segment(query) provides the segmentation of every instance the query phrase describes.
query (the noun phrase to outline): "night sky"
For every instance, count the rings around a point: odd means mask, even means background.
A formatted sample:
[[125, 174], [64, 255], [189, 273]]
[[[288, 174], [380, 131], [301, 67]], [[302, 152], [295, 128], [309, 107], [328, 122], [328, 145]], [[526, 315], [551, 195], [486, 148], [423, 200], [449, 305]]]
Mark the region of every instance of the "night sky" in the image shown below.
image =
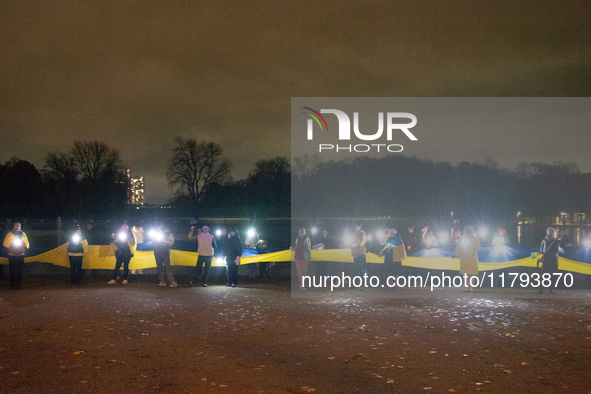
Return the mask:
[[[147, 203], [162, 203], [172, 195], [165, 179], [166, 164], [176, 135], [219, 142], [234, 164], [233, 179], [245, 178], [257, 160], [290, 155], [290, 97], [507, 96], [591, 96], [591, 30], [584, 24], [591, 19], [591, 5], [582, 2], [466, 3], [399, 2], [392, 4], [296, 2], [258, 3], [208, 2], [36, 2], [14, 1], [0, 4], [0, 163], [15, 156], [42, 168], [47, 152], [70, 149], [75, 139], [99, 139], [120, 150], [124, 165], [146, 178]], [[465, 137], [460, 130], [457, 135], [446, 135], [440, 142], [454, 161], [465, 159], [466, 146], [448, 143]], [[493, 144], [468, 146], [493, 159], [503, 159], [502, 146]], [[586, 171], [591, 171], [591, 165], [581, 149], [568, 157]], [[523, 161], [540, 160], [538, 151], [523, 149]], [[533, 129], [520, 137], [525, 141], [538, 138]], [[440, 158], [436, 151], [423, 150], [420, 156]], [[569, 139], [569, 129], [557, 131]], [[559, 156], [544, 159], [552, 163]]]

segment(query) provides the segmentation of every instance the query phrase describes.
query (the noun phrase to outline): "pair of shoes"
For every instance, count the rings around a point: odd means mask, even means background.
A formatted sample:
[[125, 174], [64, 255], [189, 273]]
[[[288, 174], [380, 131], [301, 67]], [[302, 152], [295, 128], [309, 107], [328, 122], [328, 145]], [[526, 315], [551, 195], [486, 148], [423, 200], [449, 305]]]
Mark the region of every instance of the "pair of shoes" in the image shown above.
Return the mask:
[[125, 284], [123, 285], [128, 284], [128, 279], [127, 281], [126, 279], [122, 281], [122, 284]]
[[231, 283], [227, 283], [226, 285], [227, 287], [231, 287], [233, 285]]
[[203, 287], [208, 287], [207, 283], [203, 283]]
[[112, 279], [108, 282], [107, 283], [108, 285], [112, 285], [117, 283], [116, 280]]
[[237, 287], [236, 286], [236, 284], [232, 283], [231, 286], [233, 288]]
[[304, 291], [302, 290], [306, 290], [306, 288], [301, 286], [300, 285], [299, 290]]
[[160, 287], [166, 287], [166, 283], [165, 282], [161, 282], [157, 285]]
[[172, 281], [170, 285], [170, 287], [176, 288], [177, 286], [178, 288], [178, 283], [177, 285], [176, 281]]

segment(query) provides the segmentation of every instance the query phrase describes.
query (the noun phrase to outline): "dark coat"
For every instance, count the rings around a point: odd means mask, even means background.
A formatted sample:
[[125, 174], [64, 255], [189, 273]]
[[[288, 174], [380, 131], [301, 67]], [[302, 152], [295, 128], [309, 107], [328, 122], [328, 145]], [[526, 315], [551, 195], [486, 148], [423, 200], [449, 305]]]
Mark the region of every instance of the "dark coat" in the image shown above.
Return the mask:
[[225, 249], [224, 254], [226, 257], [226, 261], [227, 265], [233, 263], [237, 257], [242, 255], [242, 241], [237, 234], [233, 237], [229, 237], [225, 243]]
[[540, 252], [544, 254], [544, 260], [541, 267], [545, 270], [556, 270], [558, 267], [558, 257], [559, 251], [560, 241], [561, 240], [557, 239], [550, 241], [546, 238], [544, 238], [541, 243]]

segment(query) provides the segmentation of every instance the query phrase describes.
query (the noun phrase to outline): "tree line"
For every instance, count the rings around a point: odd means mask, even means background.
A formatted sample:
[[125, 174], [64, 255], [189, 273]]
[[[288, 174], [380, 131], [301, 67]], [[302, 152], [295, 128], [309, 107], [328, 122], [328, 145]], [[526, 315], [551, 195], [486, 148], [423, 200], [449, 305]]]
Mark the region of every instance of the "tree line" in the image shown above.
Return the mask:
[[574, 163], [523, 163], [512, 169], [503, 169], [496, 162], [489, 160], [482, 162], [461, 162], [455, 165], [413, 157], [395, 156], [380, 158], [357, 157], [349, 160], [321, 162], [317, 156], [311, 157], [306, 156], [293, 159], [294, 180], [292, 192], [293, 214], [297, 216], [320, 217], [399, 217], [421, 218], [428, 222], [438, 222], [449, 223], [452, 219], [461, 217], [472, 223], [484, 223], [497, 222], [501, 226], [515, 221], [518, 211], [521, 218], [528, 217], [544, 223], [552, 221], [564, 213], [574, 222], [582, 221], [591, 211], [591, 173], [582, 173]]
[[[275, 217], [344, 218], [383, 217], [424, 219], [428, 222], [445, 222], [462, 217], [473, 223], [497, 221], [500, 225], [515, 222], [517, 211], [522, 218], [529, 217], [542, 222], [549, 222], [567, 212], [570, 222], [582, 222], [591, 212], [591, 173], [582, 173], [574, 163], [523, 163], [512, 169], [503, 169], [495, 161], [449, 163], [402, 156], [378, 158], [359, 157], [341, 161], [322, 161], [316, 156], [295, 158], [292, 165], [286, 157], [258, 160], [246, 179], [234, 180], [229, 176], [233, 164], [224, 154], [223, 147], [216, 143], [178, 137], [170, 154], [166, 175], [174, 195], [169, 204], [176, 208], [175, 216], [194, 217], [241, 217], [262, 218]], [[0, 166], [0, 216], [31, 218], [48, 216], [109, 218], [124, 213], [127, 207], [127, 181], [119, 152], [103, 142], [75, 140], [70, 150], [49, 152], [40, 171], [27, 161], [13, 158]]]
[[232, 165], [229, 159], [222, 157], [222, 147], [215, 143], [179, 138], [175, 138], [175, 145], [167, 169], [169, 184], [175, 192], [174, 206], [181, 210], [185, 211], [187, 215], [195, 217], [203, 216], [264, 218], [271, 217], [289, 217], [291, 213], [291, 165], [287, 158], [279, 156], [271, 159], [257, 161], [246, 179], [234, 181], [229, 176]]
[[0, 167], [0, 212], [3, 216], [27, 218], [50, 215], [73, 216], [85, 211], [94, 212], [98, 217], [122, 210], [125, 202], [126, 184], [118, 151], [99, 141], [84, 141], [76, 140], [68, 152], [59, 151], [51, 152], [45, 157], [45, 165], [41, 170], [37, 170], [34, 165], [27, 161], [13, 158]]
[[[119, 151], [100, 141], [89, 141], [75, 140], [70, 150], [50, 152], [45, 158], [44, 166], [39, 170], [29, 161], [13, 158], [0, 165], [0, 216], [23, 218], [48, 217], [56, 216], [106, 218], [117, 217], [125, 213], [127, 206], [128, 181]], [[224, 156], [222, 145], [211, 142], [179, 138], [175, 138], [175, 146], [168, 161], [166, 175], [175, 197], [168, 203], [177, 209], [177, 214], [197, 217], [201, 215], [263, 217], [273, 216], [290, 217], [290, 164], [288, 159], [281, 157], [258, 161], [246, 180], [233, 181], [229, 175], [233, 163]]]

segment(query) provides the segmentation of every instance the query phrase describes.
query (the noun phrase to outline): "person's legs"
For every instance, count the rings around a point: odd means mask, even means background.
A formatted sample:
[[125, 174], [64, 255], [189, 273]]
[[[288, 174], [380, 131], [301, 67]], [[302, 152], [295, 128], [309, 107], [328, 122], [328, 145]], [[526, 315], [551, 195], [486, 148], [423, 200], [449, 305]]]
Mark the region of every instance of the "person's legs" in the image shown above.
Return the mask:
[[158, 278], [159, 283], [164, 283], [165, 281], [165, 274], [163, 264], [163, 257], [161, 252], [154, 250], [154, 255], [156, 263]]
[[10, 256], [8, 257], [9, 261], [9, 284], [10, 288], [15, 288], [16, 286], [16, 277], [17, 263], [16, 256]]
[[302, 278], [303, 276], [303, 272], [302, 261], [304, 260], [296, 259], [295, 260], [295, 264], [298, 277], [298, 279], [299, 287], [302, 288], [303, 286]]
[[260, 262], [259, 265], [259, 269], [261, 283], [262, 282], [268, 281], [268, 263], [266, 262]]
[[555, 293], [557, 281], [553, 279], [555, 278], [553, 274], [559, 270], [556, 268], [552, 268], [547, 271], [550, 275], [550, 281], [551, 283], [548, 289], [551, 294]]
[[299, 284], [300, 288], [304, 288], [303, 283], [303, 277], [307, 275], [308, 260], [304, 260], [296, 259], [295, 262], [296, 263], [296, 267], [299, 279]]
[[71, 277], [71, 284], [76, 284], [76, 271], [75, 256], [69, 256], [70, 269]]
[[16, 263], [16, 280], [15, 285], [16, 283], [16, 289], [20, 289], [21, 283], [24, 267], [24, 256], [17, 256]]
[[77, 283], [80, 284], [84, 278], [84, 270], [82, 269], [83, 261], [83, 256], [78, 256], [77, 263]]
[[167, 253], [162, 257], [164, 257], [162, 262], [164, 270], [166, 274], [167, 279], [172, 283], [175, 282], [173, 272], [170, 261], [170, 257], [169, 253]]
[[129, 273], [129, 266], [131, 257], [127, 257], [129, 258], [125, 258], [123, 262], [124, 264], [124, 276], [123, 278], [126, 282], [127, 281]]
[[227, 266], [228, 270], [228, 280], [230, 284], [230, 285], [234, 285], [236, 286], [239, 284], [237, 283], [238, 277], [238, 267], [235, 263], [231, 263]]
[[212, 256], [203, 256], [204, 261], [205, 263], [205, 267], [204, 271], [203, 280], [204, 285], [208, 283], [207, 282], [209, 276], [209, 272], [212, 262]]
[[354, 265], [355, 275], [360, 276], [362, 276], [367, 273], [366, 260], [366, 256], [367, 255], [363, 254], [359, 256], [354, 258]]
[[80, 284], [82, 279], [82, 261], [83, 257], [81, 256], [69, 256], [71, 272], [71, 284]]
[[118, 278], [120, 268], [123, 262], [123, 259], [119, 256], [117, 256], [116, 259], [116, 263], [115, 268], [112, 275], [112, 280], [117, 280], [117, 276]]
[[316, 265], [316, 272], [317, 276], [321, 277], [321, 278], [328, 275], [328, 262], [324, 261], [319, 261], [315, 263]]
[[202, 267], [204, 262], [204, 257], [202, 256], [198, 256], [198, 257], [194, 273], [194, 278], [192, 282], [196, 282], [201, 275], [202, 271]]
[[383, 273], [383, 280], [386, 281], [388, 277], [393, 276], [393, 263], [394, 262], [385, 260], [383, 266], [382, 265]]

